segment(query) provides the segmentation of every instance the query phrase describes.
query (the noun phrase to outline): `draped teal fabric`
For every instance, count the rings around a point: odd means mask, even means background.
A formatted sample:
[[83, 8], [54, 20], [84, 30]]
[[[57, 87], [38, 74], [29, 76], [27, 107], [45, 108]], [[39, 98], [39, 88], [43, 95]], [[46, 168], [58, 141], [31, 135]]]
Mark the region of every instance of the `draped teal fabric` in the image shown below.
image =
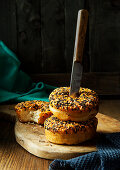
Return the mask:
[[32, 82], [31, 78], [25, 73], [20, 69], [20, 64], [21, 64], [16, 55], [9, 49], [6, 46], [1, 40], [0, 43], [0, 103], [10, 101], [15, 102], [19, 102], [29, 100], [37, 100], [48, 101], [48, 98], [51, 91], [55, 89], [55, 87], [45, 84], [42, 82], [36, 83]]

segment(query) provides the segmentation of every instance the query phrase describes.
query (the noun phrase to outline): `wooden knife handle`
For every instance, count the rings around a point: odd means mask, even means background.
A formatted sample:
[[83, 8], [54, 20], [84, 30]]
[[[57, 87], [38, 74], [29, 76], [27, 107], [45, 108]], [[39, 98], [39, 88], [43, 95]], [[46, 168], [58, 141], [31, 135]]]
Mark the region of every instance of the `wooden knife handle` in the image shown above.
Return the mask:
[[84, 48], [85, 38], [87, 28], [88, 16], [88, 11], [84, 9], [80, 10], [79, 9], [78, 14], [77, 24], [76, 31], [75, 46], [74, 49], [74, 61], [76, 61], [82, 63], [83, 52]]

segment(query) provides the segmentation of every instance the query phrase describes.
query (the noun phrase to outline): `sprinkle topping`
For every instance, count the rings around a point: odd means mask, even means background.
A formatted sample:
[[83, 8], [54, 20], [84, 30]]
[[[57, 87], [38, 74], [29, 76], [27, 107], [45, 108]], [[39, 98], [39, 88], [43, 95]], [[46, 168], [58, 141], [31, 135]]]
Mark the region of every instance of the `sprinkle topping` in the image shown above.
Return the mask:
[[47, 118], [44, 123], [44, 128], [53, 132], [54, 134], [55, 132], [68, 134], [77, 133], [79, 131], [86, 131], [88, 128], [97, 127], [97, 125], [98, 121], [96, 117], [94, 117], [94, 118], [87, 121], [82, 122], [66, 121], [59, 120], [59, 119], [53, 116], [52, 116], [48, 118]]
[[38, 110], [38, 109], [42, 112], [49, 112], [50, 111], [49, 108], [49, 102], [46, 102], [38, 100], [33, 100], [31, 101], [27, 101], [19, 103], [15, 106], [15, 110], [19, 112], [24, 111], [22, 110], [26, 111], [24, 110], [30, 110], [28, 111], [33, 110]]
[[83, 111], [92, 111], [90, 110], [94, 109], [98, 108], [99, 100], [97, 95], [94, 91], [87, 88], [80, 88], [79, 95], [80, 96], [76, 97], [69, 96], [70, 87], [59, 87], [61, 88], [57, 88], [50, 94], [49, 98], [50, 104], [51, 106], [57, 108], [55, 109], [60, 109], [62, 111], [78, 111], [76, 112]]

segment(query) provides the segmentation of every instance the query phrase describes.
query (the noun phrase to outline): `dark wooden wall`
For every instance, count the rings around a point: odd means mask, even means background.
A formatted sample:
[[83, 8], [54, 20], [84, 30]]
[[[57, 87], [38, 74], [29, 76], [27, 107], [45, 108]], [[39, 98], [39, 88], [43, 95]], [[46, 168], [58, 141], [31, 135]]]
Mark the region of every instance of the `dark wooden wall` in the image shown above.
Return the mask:
[[22, 64], [22, 69], [29, 73], [69, 73], [71, 72], [75, 35], [77, 16], [78, 9], [87, 8], [89, 12], [89, 21], [86, 40], [85, 50], [83, 63], [84, 67], [84, 72], [120, 72], [120, 46], [119, 48], [120, 40], [120, 1], [118, 0], [52, 0], [0, 0], [0, 39], [3, 40], [6, 45], [16, 53], [20, 60]]
[[120, 45], [119, 47], [120, 41], [120, 1], [118, 0], [90, 0], [89, 4], [90, 20], [90, 27], [89, 34], [90, 32], [89, 39], [89, 44], [91, 67], [91, 71], [102, 72], [120, 72]]

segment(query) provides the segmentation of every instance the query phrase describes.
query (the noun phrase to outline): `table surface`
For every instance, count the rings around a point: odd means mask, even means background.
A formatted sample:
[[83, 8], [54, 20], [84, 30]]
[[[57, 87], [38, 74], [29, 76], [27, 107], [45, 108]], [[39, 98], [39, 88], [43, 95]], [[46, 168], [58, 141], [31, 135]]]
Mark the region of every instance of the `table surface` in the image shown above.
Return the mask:
[[[14, 134], [14, 122], [5, 119], [4, 121], [3, 116], [1, 120], [0, 118], [0, 170], [11, 170], [21, 169], [21, 170], [25, 169], [30, 170], [28, 169], [34, 170], [32, 169], [48, 170], [49, 164], [53, 161], [40, 158], [37, 157], [29, 153], [25, 150], [16, 142]], [[103, 114], [108, 115], [120, 121], [120, 111], [119, 106], [120, 104], [120, 100], [101, 100], [100, 105], [99, 112]]]

